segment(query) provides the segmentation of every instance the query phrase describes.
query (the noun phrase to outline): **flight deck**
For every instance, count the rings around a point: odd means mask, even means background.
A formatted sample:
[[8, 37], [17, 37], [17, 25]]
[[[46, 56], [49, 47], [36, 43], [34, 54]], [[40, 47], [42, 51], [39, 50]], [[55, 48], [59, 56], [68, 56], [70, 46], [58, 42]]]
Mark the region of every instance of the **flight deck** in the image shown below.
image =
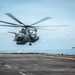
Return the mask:
[[0, 54], [0, 75], [75, 75], [75, 56], [73, 55], [59, 55], [45, 54], [13, 54], [7, 53], [9, 54]]

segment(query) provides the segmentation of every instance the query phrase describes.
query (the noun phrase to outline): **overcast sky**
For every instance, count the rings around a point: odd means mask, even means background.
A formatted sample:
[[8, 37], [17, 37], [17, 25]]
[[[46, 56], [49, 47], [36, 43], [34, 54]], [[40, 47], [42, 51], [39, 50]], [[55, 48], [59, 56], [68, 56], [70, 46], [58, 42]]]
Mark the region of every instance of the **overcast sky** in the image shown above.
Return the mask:
[[[52, 18], [46, 21], [42, 22], [36, 25], [38, 26], [42, 26], [59, 25], [67, 25], [69, 26], [59, 27], [52, 27], [48, 29], [52, 29], [51, 31], [45, 30], [38, 30], [38, 33], [37, 34], [40, 38], [37, 42], [33, 43], [32, 47], [31, 45], [30, 47], [28, 42], [26, 45], [16, 45], [16, 42], [13, 41], [14, 37], [14, 35], [13, 34], [9, 34], [8, 31], [13, 31], [17, 32], [22, 28], [16, 28], [4, 27], [0, 27], [0, 52], [16, 52], [20, 50], [24, 51], [23, 52], [27, 51], [30, 52], [28, 51], [35, 52], [49, 52], [46, 50], [53, 49], [71, 49], [72, 46], [75, 46], [75, 0], [4, 0], [6, 1], [0, 0], [0, 20], [16, 23], [18, 23], [11, 18], [9, 17], [4, 13], [10, 13], [20, 20], [21, 21], [26, 24], [31, 24], [45, 17], [52, 17]], [[1, 22], [0, 24], [2, 24]], [[41, 50], [43, 51], [40, 51]]]

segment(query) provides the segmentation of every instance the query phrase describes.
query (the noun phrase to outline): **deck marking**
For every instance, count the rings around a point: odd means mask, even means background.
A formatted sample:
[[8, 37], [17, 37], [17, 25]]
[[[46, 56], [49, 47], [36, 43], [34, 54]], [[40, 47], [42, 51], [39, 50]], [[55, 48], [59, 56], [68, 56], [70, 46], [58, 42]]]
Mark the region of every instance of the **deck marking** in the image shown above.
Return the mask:
[[25, 75], [27, 74], [22, 73], [24, 72], [19, 72], [20, 74]]
[[9, 68], [12, 68], [10, 66], [6, 64], [5, 66]]

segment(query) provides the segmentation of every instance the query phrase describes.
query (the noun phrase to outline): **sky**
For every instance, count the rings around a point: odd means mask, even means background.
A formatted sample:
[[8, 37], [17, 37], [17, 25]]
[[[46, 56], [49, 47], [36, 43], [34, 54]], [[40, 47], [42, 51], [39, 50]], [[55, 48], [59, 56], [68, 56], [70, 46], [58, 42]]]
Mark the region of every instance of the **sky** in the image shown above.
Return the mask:
[[[4, 13], [10, 13], [20, 20], [21, 21], [26, 24], [29, 25], [45, 17], [50, 17], [52, 18], [48, 20], [40, 23], [36, 25], [38, 26], [42, 26], [59, 25], [67, 25], [69, 26], [57, 27], [51, 27], [46, 29], [51, 29], [50, 31], [46, 30], [42, 30], [38, 29], [37, 35], [38, 35], [40, 39], [36, 42], [31, 45], [33, 46], [29, 46], [29, 43], [28, 43], [24, 45], [17, 45], [16, 42], [12, 41], [14, 40], [14, 36], [13, 34], [9, 34], [8, 31], [17, 32], [22, 28], [1, 27], [0, 28], [0, 52], [19, 52], [17, 51], [22, 50], [24, 52], [48, 52], [47, 50], [59, 49], [58, 50], [59, 53], [60, 51], [60, 49], [71, 49], [74, 45], [75, 47], [75, 33], [74, 35], [75, 29], [75, 0], [4, 0], [6, 1], [0, 0], [0, 20], [6, 21], [9, 22], [18, 23], [11, 18]], [[2, 24], [1, 22], [0, 25]]]

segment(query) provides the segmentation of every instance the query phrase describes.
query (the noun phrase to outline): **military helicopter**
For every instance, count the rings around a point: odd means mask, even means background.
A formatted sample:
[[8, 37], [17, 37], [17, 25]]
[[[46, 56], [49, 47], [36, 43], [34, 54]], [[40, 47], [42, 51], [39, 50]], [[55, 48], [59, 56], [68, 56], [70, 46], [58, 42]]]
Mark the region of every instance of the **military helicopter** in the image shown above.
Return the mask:
[[[17, 27], [15, 28], [21, 27], [22, 29], [18, 32], [20, 33], [12, 32], [8, 32], [14, 34], [15, 34], [14, 42], [15, 40], [17, 45], [18, 44], [22, 45], [27, 43], [28, 41], [30, 46], [31, 45], [33, 45], [31, 44], [39, 40], [39, 36], [37, 36], [37, 31], [38, 27], [40, 29], [39, 27], [53, 27], [51, 26], [34, 26], [37, 24], [41, 22], [45, 21], [49, 19], [51, 19], [51, 17], [46, 17], [30, 25], [27, 25], [23, 23], [16, 18], [11, 14], [10, 13], [6, 13], [6, 15], [7, 15], [19, 23], [20, 24], [17, 24], [13, 23], [0, 20], [1, 23], [5, 23], [6, 25], [0, 25], [0, 26], [13, 27]], [[57, 26], [67, 26], [65, 25], [54, 25]], [[9, 25], [7, 25], [7, 24], [8, 24]]]

